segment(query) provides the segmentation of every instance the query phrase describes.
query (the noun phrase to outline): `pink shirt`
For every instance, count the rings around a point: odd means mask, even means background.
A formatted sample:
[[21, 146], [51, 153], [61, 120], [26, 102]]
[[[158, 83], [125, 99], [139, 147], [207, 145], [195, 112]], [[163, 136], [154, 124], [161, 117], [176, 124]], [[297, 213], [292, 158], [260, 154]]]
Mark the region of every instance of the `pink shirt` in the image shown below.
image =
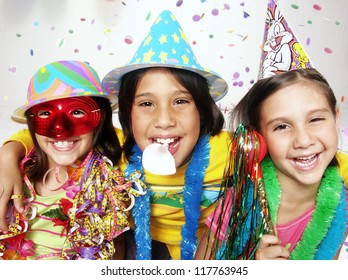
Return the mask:
[[278, 237], [280, 238], [282, 247], [283, 246], [287, 246], [285, 245], [290, 244], [289, 250], [291, 252], [294, 248], [301, 238], [303, 232], [311, 218], [315, 208], [315, 206], [313, 206], [313, 207], [303, 214], [297, 218], [288, 223], [281, 225], [277, 225], [276, 228], [278, 233]]
[[[278, 234], [278, 236], [282, 242], [281, 245], [284, 246], [290, 243], [289, 251], [291, 252], [294, 248], [301, 238], [303, 232], [311, 218], [315, 208], [314, 206], [303, 214], [297, 218], [286, 224], [276, 226]], [[219, 233], [217, 237], [224, 242], [227, 238], [227, 231], [230, 215], [232, 204], [233, 189], [227, 189], [226, 197], [225, 202], [224, 209], [222, 212], [221, 205], [221, 199], [215, 211], [212, 212], [206, 221], [207, 226], [216, 234], [217, 229], [218, 225], [222, 222], [221, 228]]]

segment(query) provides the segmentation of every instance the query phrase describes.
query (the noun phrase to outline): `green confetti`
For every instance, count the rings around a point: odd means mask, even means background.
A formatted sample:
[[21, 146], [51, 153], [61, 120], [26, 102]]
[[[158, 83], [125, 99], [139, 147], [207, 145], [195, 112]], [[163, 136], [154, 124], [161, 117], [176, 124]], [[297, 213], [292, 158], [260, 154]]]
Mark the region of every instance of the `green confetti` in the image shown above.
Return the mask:
[[151, 16], [151, 12], [149, 12], [146, 18], [146, 21], [148, 21]]
[[337, 21], [335, 23], [337, 26], [341, 24], [339, 23], [341, 22]]
[[299, 6], [295, 4], [291, 4], [291, 7], [295, 9], [299, 9]]
[[313, 23], [312, 20], [308, 20], [307, 22], [308, 24], [312, 24]]

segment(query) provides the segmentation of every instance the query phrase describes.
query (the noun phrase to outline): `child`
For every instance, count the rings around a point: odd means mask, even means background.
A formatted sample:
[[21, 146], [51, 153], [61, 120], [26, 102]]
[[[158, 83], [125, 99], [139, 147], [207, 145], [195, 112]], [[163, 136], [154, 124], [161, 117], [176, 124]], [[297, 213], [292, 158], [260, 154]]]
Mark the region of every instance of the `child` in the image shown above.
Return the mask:
[[[131, 182], [126, 182], [121, 172], [112, 166], [121, 158], [121, 148], [112, 124], [112, 110], [110, 104], [115, 103], [115, 97], [104, 93], [101, 88], [98, 76], [93, 68], [86, 63], [75, 61], [58, 61], [43, 66], [33, 75], [28, 88], [27, 102], [14, 112], [13, 119], [18, 122], [27, 122], [34, 146], [22, 162], [25, 183], [24, 192], [24, 212], [20, 215], [10, 204], [7, 211], [7, 218], [10, 225], [9, 232], [1, 234], [0, 242], [4, 259], [111, 259], [122, 253], [122, 248], [115, 248], [113, 240], [129, 228], [128, 213], [131, 207], [130, 198], [137, 193], [132, 190]], [[13, 200], [22, 196], [14, 195]]]
[[[157, 258], [193, 259], [198, 242], [206, 228], [205, 220], [214, 208], [219, 192], [230, 139], [228, 132], [221, 132], [224, 122], [223, 115], [213, 100], [221, 99], [227, 91], [227, 83], [215, 73], [199, 65], [186, 38], [174, 16], [168, 11], [164, 11], [158, 18], [129, 64], [111, 71], [103, 80], [103, 88], [111, 94], [119, 95], [119, 116], [125, 138], [123, 148], [125, 159], [120, 166], [127, 176], [138, 170], [144, 173], [143, 178], [151, 190], [140, 199], [137, 198], [132, 213], [134, 218], [137, 259], [148, 259], [155, 258], [153, 249], [151, 257], [151, 240], [165, 244], [169, 251], [167, 256], [161, 256]], [[143, 169], [142, 161], [143, 150], [155, 142], [160, 143], [174, 156], [164, 163], [156, 165], [152, 172]], [[169, 164], [173, 159], [175, 163], [175, 174], [167, 175], [158, 175], [158, 166]], [[23, 132], [11, 139], [28, 143], [27, 139], [23, 139]], [[162, 254], [166, 249], [160, 249]]]
[[236, 106], [232, 115], [232, 119], [236, 124], [242, 123], [255, 127], [266, 140], [269, 155], [261, 163], [265, 190], [273, 225], [275, 226], [276, 235], [264, 235], [256, 254], [256, 259], [292, 259], [296, 260], [311, 259], [335, 259], [347, 233], [347, 191], [341, 176], [343, 176], [347, 186], [348, 164], [347, 157], [337, 153], [339, 120], [339, 115], [334, 94], [324, 77], [314, 69], [298, 69], [258, 81]]

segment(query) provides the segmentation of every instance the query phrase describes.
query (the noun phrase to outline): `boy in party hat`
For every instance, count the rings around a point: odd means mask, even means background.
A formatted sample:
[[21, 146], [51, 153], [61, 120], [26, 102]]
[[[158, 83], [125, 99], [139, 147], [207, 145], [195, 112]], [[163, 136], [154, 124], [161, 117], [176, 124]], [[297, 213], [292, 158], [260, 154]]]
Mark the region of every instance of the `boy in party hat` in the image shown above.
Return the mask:
[[115, 104], [116, 98], [103, 92], [96, 72], [89, 64], [77, 61], [56, 61], [41, 67], [33, 76], [29, 84], [26, 103], [15, 111], [12, 117], [15, 121], [28, 123], [29, 130], [34, 143], [33, 147], [21, 163], [25, 181], [24, 194], [12, 195], [13, 199], [24, 198], [24, 211], [20, 214], [9, 203], [6, 216], [9, 224], [9, 231], [0, 234], [0, 250], [3, 259], [112, 259], [122, 248], [114, 248], [114, 239], [129, 228], [128, 213], [132, 206], [131, 200], [137, 193], [133, 191], [131, 182], [126, 182], [121, 172], [112, 166], [120, 160], [121, 148], [112, 123], [112, 112], [111, 105]]

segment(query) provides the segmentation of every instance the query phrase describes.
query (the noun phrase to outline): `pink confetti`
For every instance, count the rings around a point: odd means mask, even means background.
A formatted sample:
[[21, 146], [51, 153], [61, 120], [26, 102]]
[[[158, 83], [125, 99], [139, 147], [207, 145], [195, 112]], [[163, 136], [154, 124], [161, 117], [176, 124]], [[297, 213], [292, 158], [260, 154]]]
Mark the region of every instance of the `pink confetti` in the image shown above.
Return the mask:
[[132, 36], [126, 36], [124, 40], [125, 43], [130, 45], [131, 44], [133, 43], [133, 39]]
[[213, 16], [217, 16], [219, 14], [219, 10], [215, 8], [215, 10], [214, 8], [211, 12]]
[[324, 48], [324, 51], [329, 54], [333, 53], [333, 51], [329, 48]]
[[246, 72], [249, 72], [250, 70], [251, 69], [247, 66], [245, 69]]
[[102, 48], [100, 44], [97, 45], [97, 50], [99, 50], [99, 52]]
[[313, 7], [315, 10], [319, 10], [318, 11], [322, 9], [318, 4], [314, 4]]
[[202, 18], [198, 15], [194, 15], [192, 18], [192, 20], [195, 22], [197, 22]]
[[74, 50], [74, 53], [78, 53], [79, 51], [76, 47]]
[[13, 66], [8, 69], [9, 71], [10, 72], [15, 73], [17, 69], [15, 68], [17, 67]]
[[196, 41], [192, 41], [192, 44], [195, 45], [198, 43]]
[[344, 129], [344, 133], [346, 137], [347, 136], [348, 138], [348, 127]]
[[176, 6], [179, 7], [183, 4], [183, 0], [179, 0], [178, 2], [177, 0]]
[[80, 18], [80, 21], [86, 21], [86, 18]]
[[240, 77], [240, 73], [239, 72], [235, 72], [233, 75], [234, 80], [235, 79], [238, 79]]
[[244, 84], [243, 81], [239, 81], [238, 84], [239, 87], [243, 87]]
[[224, 3], [224, 9], [226, 10], [230, 10], [230, 5], [226, 3]]
[[95, 23], [95, 19], [92, 19], [91, 24], [93, 25]]
[[306, 45], [309, 46], [311, 42], [311, 40], [309, 36], [306, 40]]

